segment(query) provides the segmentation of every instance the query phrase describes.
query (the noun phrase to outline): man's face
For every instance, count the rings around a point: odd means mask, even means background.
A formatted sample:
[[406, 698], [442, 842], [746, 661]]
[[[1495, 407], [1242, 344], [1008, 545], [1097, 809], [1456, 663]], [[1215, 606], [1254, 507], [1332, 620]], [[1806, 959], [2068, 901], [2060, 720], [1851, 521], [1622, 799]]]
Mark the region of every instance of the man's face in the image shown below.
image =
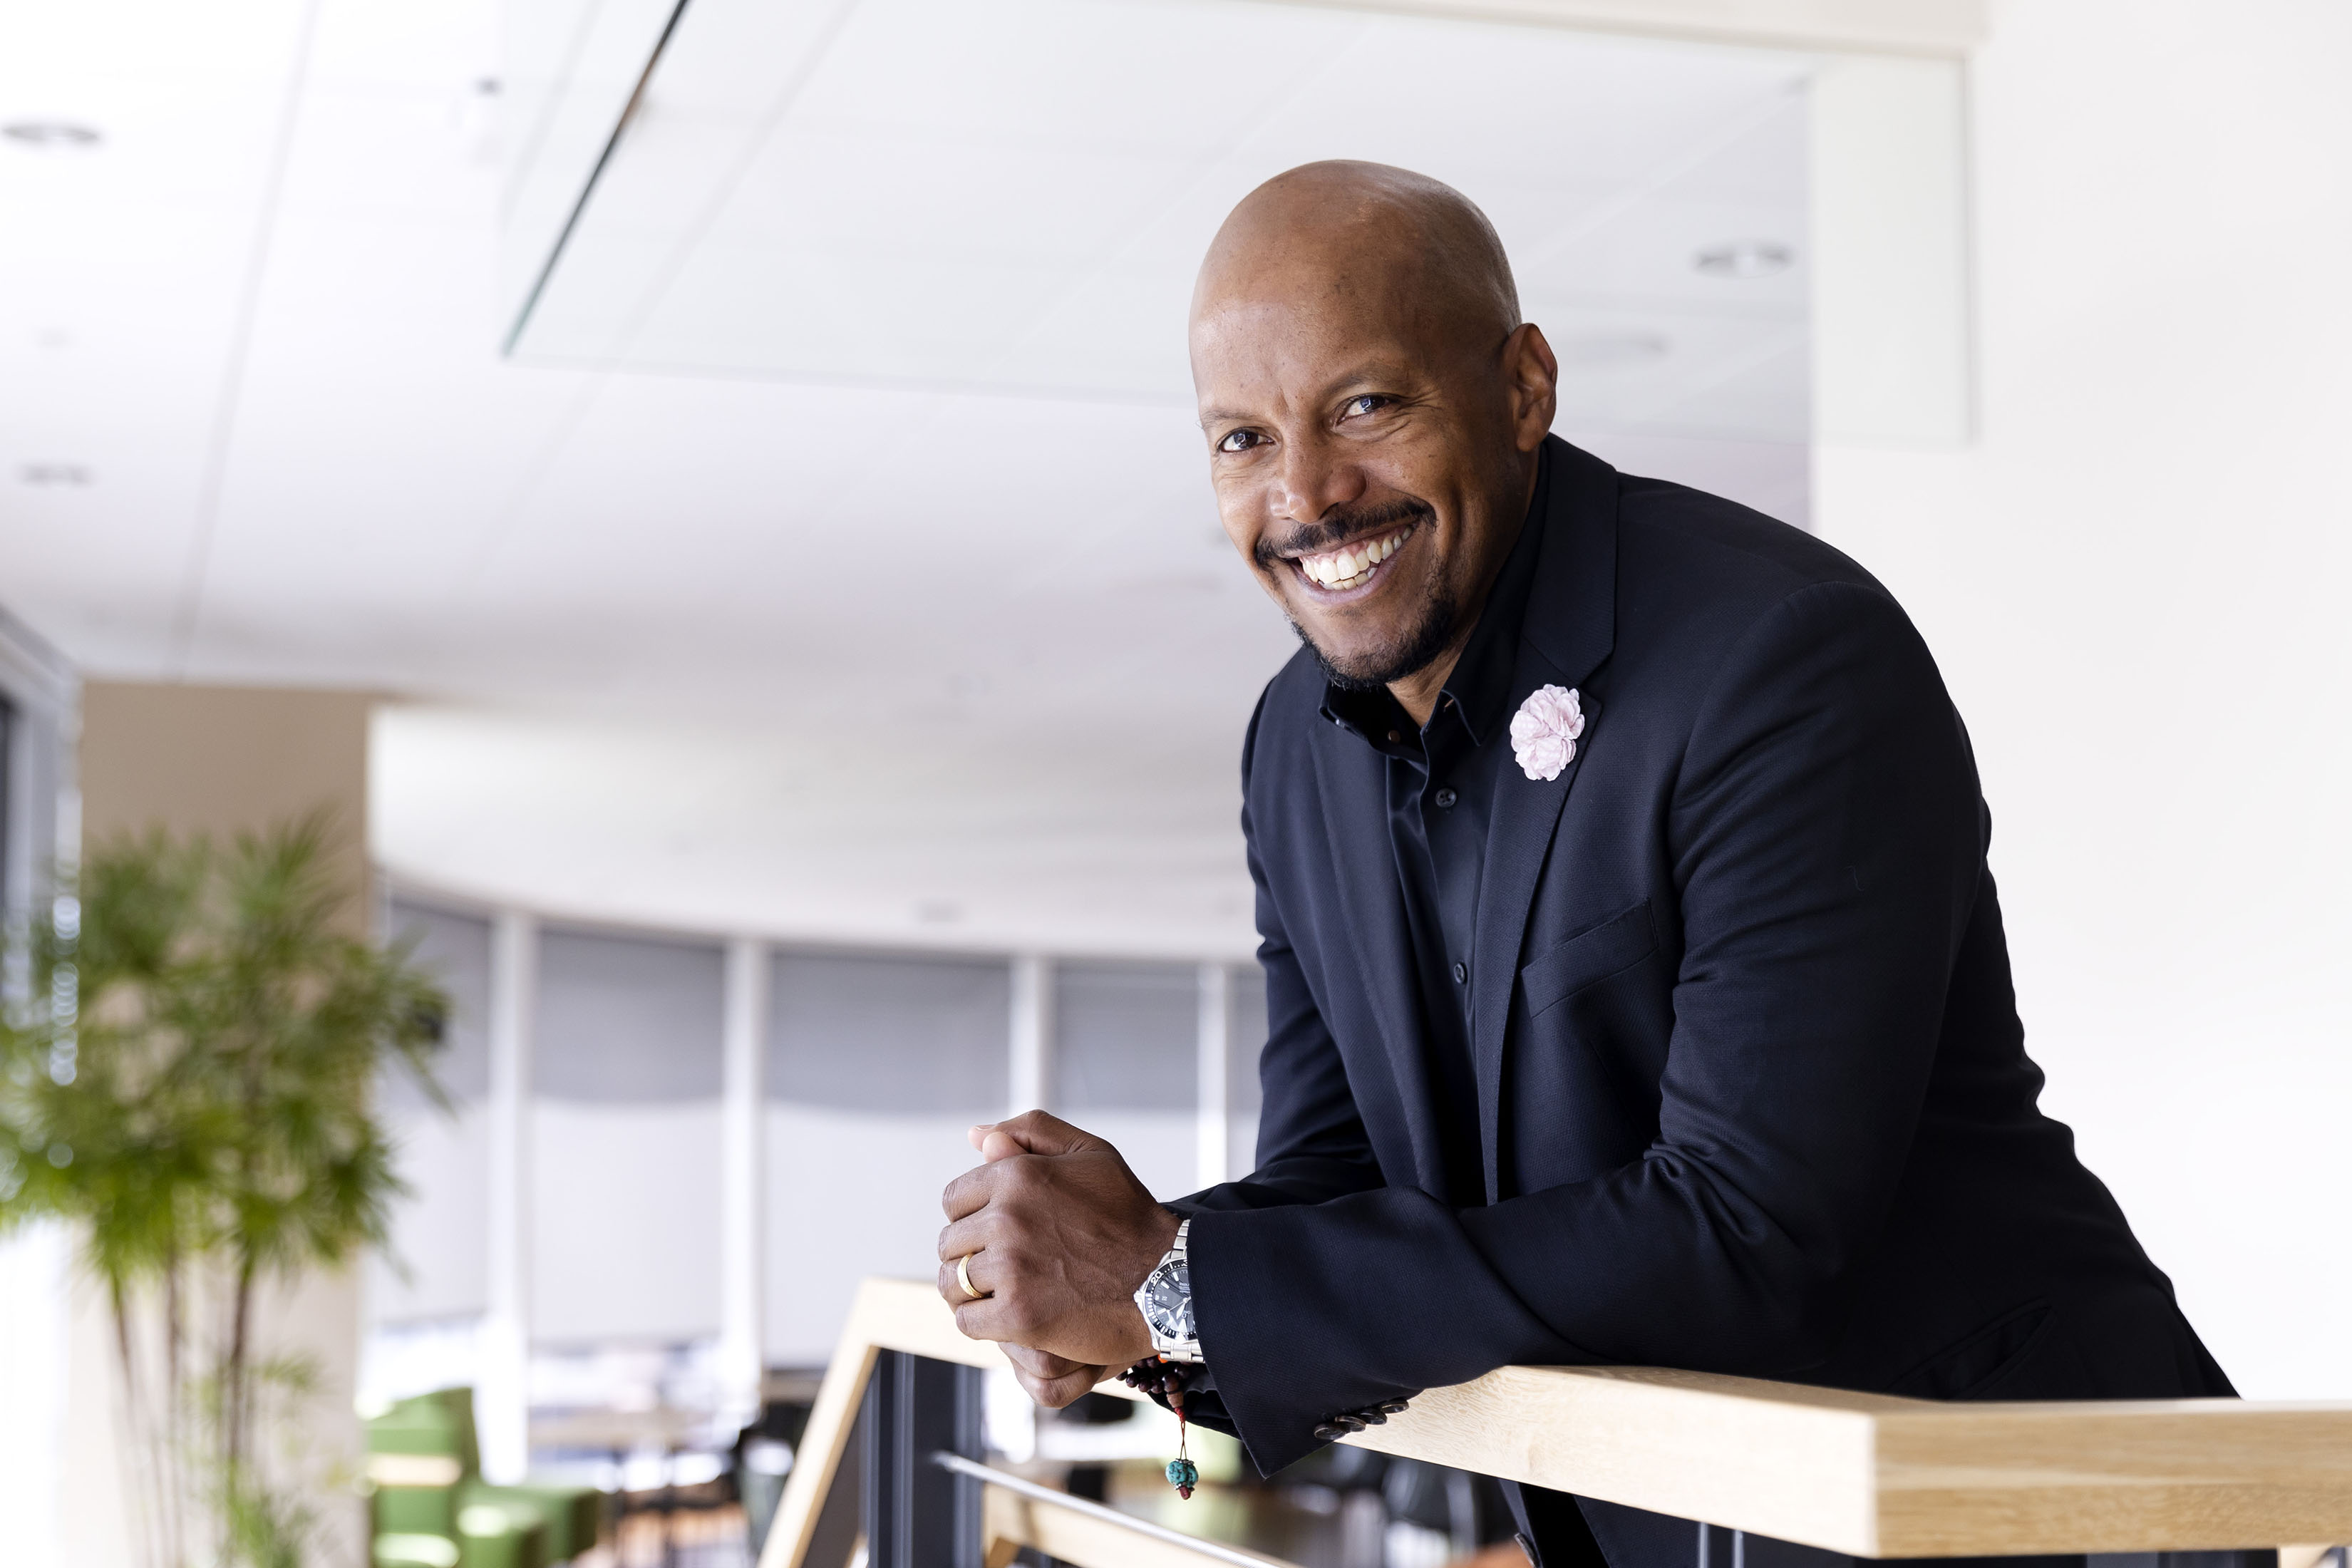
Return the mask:
[[1215, 493], [1225, 531], [1329, 671], [1349, 685], [1370, 687], [1397, 680], [1429, 664], [1464, 634], [1525, 512], [1527, 472], [1505, 384], [1503, 342], [1447, 352], [1426, 327], [1416, 335], [1410, 309], [1340, 288], [1286, 288], [1259, 279], [1204, 298], [1192, 323], [1192, 361]]

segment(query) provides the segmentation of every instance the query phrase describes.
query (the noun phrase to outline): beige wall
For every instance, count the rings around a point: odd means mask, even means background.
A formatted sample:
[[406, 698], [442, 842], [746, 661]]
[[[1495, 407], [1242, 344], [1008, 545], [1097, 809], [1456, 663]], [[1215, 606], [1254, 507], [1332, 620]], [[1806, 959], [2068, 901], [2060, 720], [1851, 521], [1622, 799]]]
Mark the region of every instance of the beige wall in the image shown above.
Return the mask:
[[[79, 778], [84, 844], [155, 827], [229, 837], [324, 807], [331, 811], [337, 837], [332, 858], [353, 894], [350, 918], [361, 928], [369, 922], [366, 778], [369, 695], [351, 692], [92, 682], [82, 687]], [[130, 1545], [114, 1436], [116, 1363], [103, 1305], [93, 1289], [78, 1289], [70, 1342], [60, 1562], [80, 1568], [128, 1568]], [[356, 1273], [311, 1278], [264, 1300], [261, 1331], [264, 1344], [312, 1357], [321, 1376], [310, 1437], [314, 1450], [356, 1467], [361, 1448], [352, 1402], [361, 1331]], [[352, 1493], [334, 1503], [330, 1536], [312, 1560], [323, 1565], [364, 1562], [363, 1507]]]
[[[352, 692], [90, 681], [82, 688], [79, 780], [84, 842], [161, 826], [176, 832], [201, 830], [220, 836], [260, 828], [323, 805], [333, 812], [339, 837], [336, 859], [351, 887], [363, 893], [367, 883], [367, 735], [371, 695]], [[356, 915], [365, 918], [364, 897], [353, 901]]]

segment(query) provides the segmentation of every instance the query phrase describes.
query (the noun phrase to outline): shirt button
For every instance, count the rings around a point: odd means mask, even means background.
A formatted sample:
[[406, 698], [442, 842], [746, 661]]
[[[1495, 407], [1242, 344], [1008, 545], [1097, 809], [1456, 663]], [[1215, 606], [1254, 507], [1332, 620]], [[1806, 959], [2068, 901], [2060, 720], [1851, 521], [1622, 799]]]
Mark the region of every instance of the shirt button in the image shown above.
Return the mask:
[[1467, 975], [1467, 965], [1461, 962], [1457, 962], [1453, 964], [1451, 973], [1454, 982], [1458, 984], [1466, 983]]
[[1457, 799], [1456, 792], [1450, 787], [1442, 787], [1434, 793], [1434, 804], [1441, 808], [1447, 808], [1452, 806]]
[[1401, 742], [1401, 731], [1391, 729], [1387, 731], [1387, 739], [1390, 742], [1394, 743]]

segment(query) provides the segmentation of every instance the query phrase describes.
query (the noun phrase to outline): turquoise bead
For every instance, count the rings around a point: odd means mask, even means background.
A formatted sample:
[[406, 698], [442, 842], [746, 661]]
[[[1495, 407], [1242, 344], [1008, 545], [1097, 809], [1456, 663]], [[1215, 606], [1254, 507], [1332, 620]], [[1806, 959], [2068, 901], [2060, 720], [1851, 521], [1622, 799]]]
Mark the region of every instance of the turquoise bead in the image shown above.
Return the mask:
[[1180, 1458], [1170, 1461], [1166, 1468], [1166, 1477], [1170, 1484], [1181, 1491], [1188, 1492], [1199, 1483], [1199, 1472], [1196, 1465], [1188, 1458]]

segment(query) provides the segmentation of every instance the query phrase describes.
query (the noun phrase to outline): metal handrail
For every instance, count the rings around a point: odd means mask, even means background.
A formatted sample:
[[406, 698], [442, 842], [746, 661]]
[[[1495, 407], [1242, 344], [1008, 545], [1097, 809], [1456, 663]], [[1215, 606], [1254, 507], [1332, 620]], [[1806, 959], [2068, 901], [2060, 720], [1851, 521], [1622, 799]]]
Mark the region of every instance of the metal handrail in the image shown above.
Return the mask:
[[1007, 1472], [943, 1449], [930, 1455], [932, 1463], [950, 1471], [1064, 1510], [1241, 1568], [1294, 1568], [1283, 1561], [1223, 1543], [1196, 1537]]

